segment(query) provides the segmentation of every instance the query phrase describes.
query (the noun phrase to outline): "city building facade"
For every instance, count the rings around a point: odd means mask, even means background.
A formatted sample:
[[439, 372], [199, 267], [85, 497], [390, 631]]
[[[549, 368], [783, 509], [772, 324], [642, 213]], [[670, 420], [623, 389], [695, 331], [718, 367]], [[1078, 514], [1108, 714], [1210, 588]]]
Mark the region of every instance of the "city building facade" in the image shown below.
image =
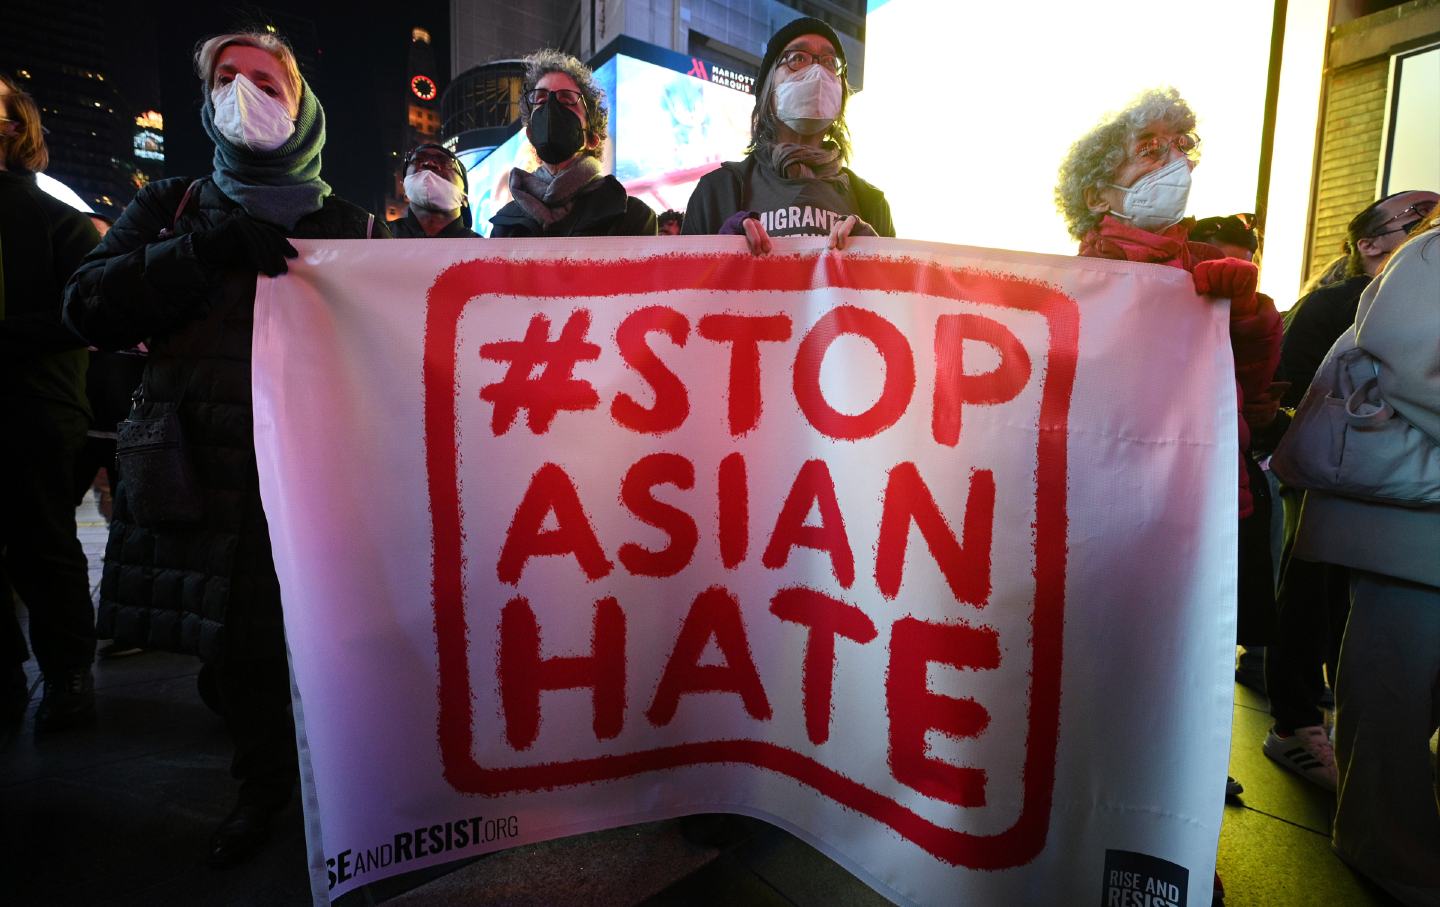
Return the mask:
[[1339, 254], [1349, 219], [1374, 200], [1402, 189], [1440, 190], [1440, 147], [1436, 127], [1440, 114], [1440, 0], [1412, 0], [1398, 3], [1369, 0], [1337, 0], [1332, 6], [1326, 54], [1305, 267], [1307, 277], [1318, 273]]
[[[77, 0], [59, 6], [39, 0], [8, 0], [0, 29], [0, 64], [35, 100], [40, 109], [50, 156], [48, 174], [71, 188], [85, 202], [102, 213], [115, 217], [143, 183], [161, 172], [164, 158], [136, 157], [137, 119], [145, 113], [122, 97], [109, 66], [109, 49], [104, 5], [96, 0]], [[164, 154], [147, 138], [146, 152]]]
[[[384, 216], [388, 220], [404, 216], [407, 204], [403, 188], [405, 172], [404, 160], [408, 151], [421, 144], [439, 142], [441, 127], [441, 91], [445, 81], [436, 64], [431, 31], [416, 25], [410, 31], [406, 66], [399, 94], [400, 102], [387, 104], [391, 114], [383, 121], [387, 148], [389, 177], [384, 200]], [[396, 93], [392, 91], [382, 94], [394, 98]]]

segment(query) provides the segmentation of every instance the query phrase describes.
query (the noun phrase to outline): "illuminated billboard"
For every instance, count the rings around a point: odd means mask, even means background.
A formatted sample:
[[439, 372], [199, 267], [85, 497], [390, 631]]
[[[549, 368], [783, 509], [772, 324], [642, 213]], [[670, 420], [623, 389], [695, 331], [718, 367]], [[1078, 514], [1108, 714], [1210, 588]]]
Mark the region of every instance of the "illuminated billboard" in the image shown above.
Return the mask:
[[135, 128], [133, 135], [133, 154], [135, 158], [150, 161], [164, 161], [163, 117], [159, 112], [151, 110], [134, 118]]
[[1440, 121], [1440, 44], [1394, 56], [1391, 63], [1389, 104], [1383, 160], [1376, 195], [1380, 197], [1408, 189], [1440, 189], [1440, 155], [1436, 154], [1436, 123]]

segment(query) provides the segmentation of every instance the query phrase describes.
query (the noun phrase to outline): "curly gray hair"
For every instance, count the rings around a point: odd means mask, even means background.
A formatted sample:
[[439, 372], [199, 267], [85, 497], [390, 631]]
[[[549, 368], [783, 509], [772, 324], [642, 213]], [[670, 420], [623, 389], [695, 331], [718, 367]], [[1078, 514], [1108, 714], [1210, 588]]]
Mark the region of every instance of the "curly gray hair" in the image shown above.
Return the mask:
[[534, 105], [527, 98], [539, 81], [548, 73], [561, 73], [570, 77], [579, 89], [586, 112], [585, 153], [600, 158], [608, 127], [608, 113], [605, 107], [605, 95], [594, 79], [594, 72], [572, 55], [553, 49], [542, 49], [524, 57], [525, 70], [520, 101], [521, 122], [528, 127]]
[[1197, 122], [1194, 112], [1174, 88], [1156, 88], [1142, 93], [1124, 110], [1110, 115], [1072, 145], [1059, 171], [1059, 180], [1055, 189], [1056, 205], [1065, 218], [1070, 234], [1078, 240], [1099, 223], [1101, 215], [1091, 211], [1086, 200], [1086, 190], [1104, 188], [1129, 155], [1132, 142], [1144, 130], [1157, 124], [1174, 133], [1192, 133]]

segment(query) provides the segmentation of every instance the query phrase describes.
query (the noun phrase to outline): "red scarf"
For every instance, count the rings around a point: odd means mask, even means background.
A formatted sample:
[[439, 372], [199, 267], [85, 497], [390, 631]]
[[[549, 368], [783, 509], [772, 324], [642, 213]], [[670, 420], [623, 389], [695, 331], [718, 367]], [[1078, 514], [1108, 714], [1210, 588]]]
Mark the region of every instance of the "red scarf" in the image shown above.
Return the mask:
[[1160, 233], [1138, 229], [1108, 214], [1081, 239], [1079, 256], [1156, 263], [1191, 270], [1196, 262], [1211, 256], [1197, 255], [1187, 239], [1192, 220], [1183, 220]]

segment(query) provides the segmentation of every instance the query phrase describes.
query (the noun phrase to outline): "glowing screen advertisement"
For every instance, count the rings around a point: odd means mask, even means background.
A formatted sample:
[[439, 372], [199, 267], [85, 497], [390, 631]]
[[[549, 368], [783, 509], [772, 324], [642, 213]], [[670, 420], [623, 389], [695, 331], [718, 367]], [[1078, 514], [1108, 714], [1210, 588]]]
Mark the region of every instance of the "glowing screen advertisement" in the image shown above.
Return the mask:
[[[606, 93], [610, 119], [602, 166], [624, 184], [628, 192], [659, 212], [669, 209], [683, 210], [699, 178], [723, 161], [740, 159], [749, 140], [749, 122], [754, 100], [748, 93], [624, 55], [616, 55], [595, 70], [596, 81]], [[470, 198], [477, 232], [489, 235], [489, 218], [511, 200], [508, 185], [509, 172], [517, 166], [530, 171], [540, 165], [522, 129], [469, 170]]]
[[[886, 192], [899, 236], [941, 242], [1070, 255], [1077, 251], [1053, 199], [1058, 170], [1072, 143], [1147, 88], [1173, 85], [1195, 110], [1201, 146], [1187, 213], [1197, 217], [1255, 211], [1274, 5], [1252, 0], [1215, 0], [1202, 10], [1141, 0], [1109, 0], [1105, 3], [985, 4], [935, 0], [871, 0], [866, 21], [865, 90], [852, 98], [847, 116], [854, 144], [851, 168]], [[1278, 212], [1270, 211], [1270, 226], [1275, 229]], [[1295, 229], [1304, 230], [1303, 209]]]
[[1440, 158], [1435, 149], [1436, 123], [1440, 121], [1440, 45], [1395, 58], [1392, 71], [1391, 114], [1382, 183], [1377, 196], [1414, 188], [1440, 189]]

